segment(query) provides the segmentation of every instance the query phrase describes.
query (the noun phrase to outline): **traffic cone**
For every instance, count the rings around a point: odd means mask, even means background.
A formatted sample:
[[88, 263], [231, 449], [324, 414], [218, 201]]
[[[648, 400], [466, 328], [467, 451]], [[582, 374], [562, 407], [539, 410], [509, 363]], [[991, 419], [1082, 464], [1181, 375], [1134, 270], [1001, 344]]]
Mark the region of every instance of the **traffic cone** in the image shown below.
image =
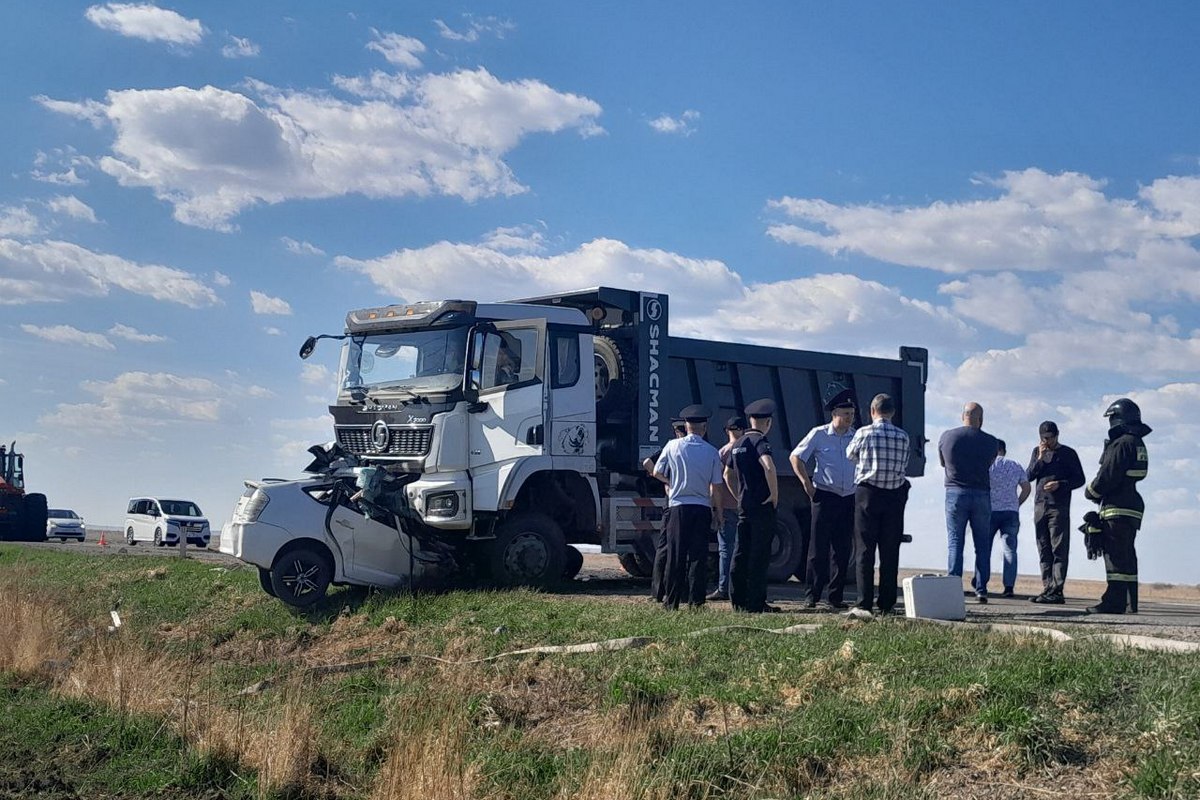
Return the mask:
[[106, 533], [102, 530], [98, 541], [98, 545], [104, 547], [108, 546], [106, 539]]

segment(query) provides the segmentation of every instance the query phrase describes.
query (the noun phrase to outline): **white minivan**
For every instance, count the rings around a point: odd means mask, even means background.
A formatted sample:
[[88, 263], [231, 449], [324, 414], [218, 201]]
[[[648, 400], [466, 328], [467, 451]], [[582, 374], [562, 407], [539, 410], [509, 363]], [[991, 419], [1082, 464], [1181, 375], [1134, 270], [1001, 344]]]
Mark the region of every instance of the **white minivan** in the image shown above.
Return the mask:
[[192, 501], [151, 497], [130, 498], [124, 526], [126, 543], [134, 545], [141, 541], [152, 541], [156, 546], [177, 545], [181, 534], [186, 536], [187, 543], [207, 548], [210, 540], [210, 526], [197, 504]]

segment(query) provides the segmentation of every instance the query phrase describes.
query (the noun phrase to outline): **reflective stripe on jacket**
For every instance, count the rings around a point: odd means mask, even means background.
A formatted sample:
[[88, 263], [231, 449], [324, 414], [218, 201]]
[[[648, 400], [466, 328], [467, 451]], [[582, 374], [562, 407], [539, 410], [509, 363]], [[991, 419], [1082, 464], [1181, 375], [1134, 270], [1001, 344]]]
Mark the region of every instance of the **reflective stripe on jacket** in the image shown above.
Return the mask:
[[1144, 512], [1144, 502], [1136, 487], [1137, 482], [1145, 478], [1148, 471], [1148, 458], [1147, 449], [1141, 437], [1126, 431], [1107, 442], [1100, 460], [1100, 469], [1085, 491], [1087, 498], [1100, 504], [1100, 519], [1126, 519], [1136, 530], [1140, 528]]

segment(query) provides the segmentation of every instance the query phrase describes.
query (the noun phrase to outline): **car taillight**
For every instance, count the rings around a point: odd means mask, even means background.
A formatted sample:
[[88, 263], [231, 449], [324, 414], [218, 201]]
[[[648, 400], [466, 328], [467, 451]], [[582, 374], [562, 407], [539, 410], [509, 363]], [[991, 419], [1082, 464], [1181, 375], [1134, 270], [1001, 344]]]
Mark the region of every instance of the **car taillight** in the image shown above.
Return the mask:
[[256, 522], [269, 502], [269, 497], [260, 489], [256, 489], [245, 504], [242, 509], [241, 515], [246, 522]]

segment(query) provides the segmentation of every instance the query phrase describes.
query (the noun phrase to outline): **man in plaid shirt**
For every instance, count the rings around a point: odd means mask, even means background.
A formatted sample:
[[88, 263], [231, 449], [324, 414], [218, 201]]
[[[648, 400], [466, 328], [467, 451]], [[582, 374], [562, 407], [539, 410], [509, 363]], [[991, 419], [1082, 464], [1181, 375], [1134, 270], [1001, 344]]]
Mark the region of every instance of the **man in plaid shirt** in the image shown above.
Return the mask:
[[847, 457], [856, 464], [855, 479], [855, 536], [859, 551], [857, 570], [859, 597], [858, 608], [870, 611], [875, 602], [874, 581], [876, 549], [879, 555], [879, 587], [877, 603], [880, 614], [895, 613], [899, 548], [902, 540], [904, 512], [909, 486], [905, 476], [909, 455], [909, 436], [890, 422], [896, 411], [893, 397], [880, 393], [871, 402], [872, 425], [858, 429], [847, 448]]

